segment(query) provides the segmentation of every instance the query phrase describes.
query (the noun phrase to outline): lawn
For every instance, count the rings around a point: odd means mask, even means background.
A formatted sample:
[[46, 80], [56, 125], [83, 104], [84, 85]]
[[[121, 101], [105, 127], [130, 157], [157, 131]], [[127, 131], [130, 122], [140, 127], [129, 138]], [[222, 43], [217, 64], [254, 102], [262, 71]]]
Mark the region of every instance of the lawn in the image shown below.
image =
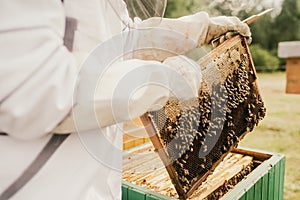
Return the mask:
[[267, 114], [263, 121], [250, 133], [241, 141], [240, 145], [242, 146], [265, 150], [274, 152], [278, 152], [286, 155], [285, 191], [285, 200], [291, 200], [300, 199], [300, 120], [300, 94], [285, 94], [286, 77], [284, 72], [278, 72], [274, 73], [258, 73], [258, 81], [262, 96], [267, 108]]

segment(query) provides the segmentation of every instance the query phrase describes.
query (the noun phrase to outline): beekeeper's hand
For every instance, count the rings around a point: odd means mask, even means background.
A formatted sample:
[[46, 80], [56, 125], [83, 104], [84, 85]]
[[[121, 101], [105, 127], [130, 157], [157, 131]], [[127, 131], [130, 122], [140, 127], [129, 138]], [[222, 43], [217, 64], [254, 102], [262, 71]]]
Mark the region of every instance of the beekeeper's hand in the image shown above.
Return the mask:
[[[154, 29], [153, 31], [143, 32], [144, 34], [142, 38], [141, 44], [147, 44], [145, 43], [153, 44], [160, 49], [168, 50], [170, 52], [178, 54], [183, 54], [188, 51], [204, 44], [209, 44], [213, 39], [218, 37], [229, 32], [237, 33], [245, 37], [250, 38], [251, 34], [250, 30], [247, 24], [242, 22], [236, 17], [227, 17], [223, 16], [210, 18], [206, 12], [199, 12], [193, 15], [184, 16], [176, 19], [160, 18], [150, 18], [146, 20], [134, 23], [134, 26], [139, 29]], [[148, 53], [145, 57], [154, 59], [159, 60], [163, 60], [170, 56], [166, 53], [162, 52], [158, 55], [151, 56], [150, 52], [146, 52]], [[155, 32], [157, 28], [162, 29]], [[140, 54], [138, 57], [144, 59]], [[157, 34], [158, 31], [162, 34]]]
[[[131, 120], [142, 115], [148, 111], [158, 110], [162, 108], [170, 97], [175, 97], [179, 99], [188, 99], [197, 97], [198, 91], [201, 81], [201, 72], [198, 64], [184, 56], [175, 56], [169, 58], [162, 63], [154, 61], [146, 61], [135, 59], [118, 62], [112, 65], [103, 75], [100, 80], [93, 99], [91, 100], [83, 98], [83, 102], [78, 101], [73, 113], [81, 113], [84, 117], [81, 119], [87, 121], [83, 122], [79, 122], [85, 126], [80, 128], [87, 130], [98, 127], [105, 127], [122, 122]], [[71, 132], [75, 130], [75, 124], [74, 115], [71, 115], [54, 130], [59, 133], [66, 132]], [[90, 118], [96, 114], [99, 124], [94, 123]], [[93, 106], [88, 106], [91, 102]], [[79, 91], [77, 95], [81, 95]]]
[[206, 38], [204, 43], [209, 44], [213, 41], [216, 43], [212, 44], [213, 45], [217, 45], [223, 43], [225, 40], [230, 38], [238, 34], [239, 34], [245, 37], [248, 41], [248, 43], [251, 43], [252, 39], [251, 37], [251, 33], [250, 29], [246, 23], [242, 22], [239, 18], [235, 17], [232, 17], [220, 16], [218, 17], [214, 17], [209, 19], [209, 25]]

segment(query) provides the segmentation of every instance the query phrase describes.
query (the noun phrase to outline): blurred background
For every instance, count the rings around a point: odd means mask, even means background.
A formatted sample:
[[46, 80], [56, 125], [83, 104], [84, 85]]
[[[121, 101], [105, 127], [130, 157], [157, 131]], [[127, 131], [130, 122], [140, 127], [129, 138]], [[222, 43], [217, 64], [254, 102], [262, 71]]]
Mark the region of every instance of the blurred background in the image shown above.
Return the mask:
[[232, 15], [238, 17], [242, 20], [254, 14], [256, 14], [268, 8], [274, 8], [271, 14], [264, 15], [264, 16], [250, 26], [253, 34], [253, 41], [251, 45], [252, 55], [258, 71], [268, 71], [285, 70], [285, 60], [277, 58], [277, 53], [278, 43], [282, 41], [287, 41], [300, 40], [300, 0], [212, 0], [168, 0], [168, 2], [165, 17], [178, 17], [200, 11], [204, 11], [208, 12], [210, 16], [226, 15], [228, 16]]
[[256, 14], [268, 8], [274, 8], [273, 12], [262, 17], [250, 26], [253, 36], [253, 41], [250, 47], [252, 55], [258, 74], [258, 82], [265, 103], [267, 108], [267, 115], [263, 121], [249, 134], [241, 141], [240, 145], [253, 148], [282, 153], [286, 155], [285, 194], [285, 200], [291, 200], [300, 199], [300, 98], [300, 94], [288, 94], [285, 92], [286, 84], [286, 59], [279, 58], [277, 55], [278, 49], [278, 43], [284, 41], [300, 41], [300, 0], [212, 0], [168, 0], [167, 9], [164, 17], [178, 17], [200, 11], [204, 11], [208, 12], [210, 16], [227, 15], [233, 15], [238, 17], [242, 20], [254, 14]]

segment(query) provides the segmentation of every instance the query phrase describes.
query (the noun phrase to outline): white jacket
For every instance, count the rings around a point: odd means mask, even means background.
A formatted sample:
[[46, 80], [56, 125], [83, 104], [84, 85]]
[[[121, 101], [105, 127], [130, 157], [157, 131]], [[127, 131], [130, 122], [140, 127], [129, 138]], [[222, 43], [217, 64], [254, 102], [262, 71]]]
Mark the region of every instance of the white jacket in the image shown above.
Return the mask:
[[[60, 1], [40, 0], [2, 0], [0, 4], [0, 132], [6, 132], [10, 136], [0, 136], [0, 194], [13, 182], [14, 182], [39, 153], [52, 135], [48, 134], [61, 122], [61, 127], [55, 129], [63, 132], [74, 131], [72, 117], [66, 118], [72, 108], [84, 108], [77, 99], [73, 102], [74, 90], [81, 86], [78, 80], [79, 67], [90, 51], [99, 44], [122, 32], [128, 26], [145, 28], [155, 26], [171, 31], [174, 30], [186, 38], [187, 43], [179, 43], [176, 37], [171, 37], [166, 41], [163, 37], [153, 40], [151, 31], [141, 35], [136, 40], [138, 45], [158, 44], [174, 53], [183, 53], [206, 42], [213, 23], [204, 12], [195, 15], [175, 20], [166, 20], [159, 24], [155, 18], [136, 25], [129, 18], [125, 3], [121, 0], [111, 0], [111, 4], [106, 0], [92, 0], [88, 1], [74, 0], [65, 0], [63, 5]], [[170, 66], [190, 81], [195, 95], [200, 81], [198, 75], [194, 73], [194, 63], [189, 61], [178, 62], [178, 58], [170, 59], [164, 63], [140, 60], [146, 58], [162, 61], [171, 55], [159, 54], [151, 51], [131, 56], [138, 59], [125, 61], [121, 59], [115, 63], [103, 80], [103, 88], [99, 87], [95, 95], [95, 108], [96, 114], [103, 123], [100, 129], [104, 137], [111, 143], [107, 146], [99, 146], [97, 151], [108, 154], [104, 157], [109, 160], [109, 147], [115, 148], [118, 153], [108, 163], [117, 163], [115, 167], [110, 166], [105, 160], [98, 159], [84, 142], [92, 141], [98, 144], [94, 136], [100, 128], [88, 125], [81, 142], [78, 134], [71, 134], [35, 176], [11, 198], [15, 200], [54, 199], [121, 199], [121, 173], [120, 169], [122, 142], [122, 132], [119, 128], [118, 123], [138, 116], [147, 111], [154, 104], [164, 105], [170, 94], [169, 89], [163, 88], [147, 87], [137, 93], [128, 113], [113, 113], [107, 103], [113, 95], [111, 92], [115, 85], [114, 80], [118, 81], [125, 74], [133, 68], [141, 65]], [[69, 52], [63, 44], [66, 15], [77, 19], [78, 25], [74, 40], [73, 53]], [[179, 88], [176, 82], [166, 70], [161, 71], [154, 67], [146, 70], [145, 82], [155, 77], [158, 81], [167, 80], [166, 85], [171, 88]], [[222, 33], [232, 29], [236, 23], [232, 23], [227, 29], [222, 29]], [[213, 34], [222, 34], [212, 30]]]
[[[113, 12], [109, 10], [109, 6], [105, 0], [84, 2], [80, 1], [65, 1], [65, 6], [59, 1], [46, 0], [14, 1], [5, 0], [0, 3], [0, 90], [0, 132], [7, 132], [10, 136], [0, 136], [0, 194], [11, 184], [15, 181], [38, 154], [50, 138], [49, 132], [61, 122], [71, 110], [73, 93], [80, 60], [85, 55], [100, 42], [106, 40], [113, 35], [121, 32], [124, 26]], [[43, 168], [22, 188], [11, 199], [29, 200], [40, 199], [121, 199], [121, 172], [106, 167], [92, 157], [81, 143], [77, 134], [72, 134], [67, 139], [51, 157]], [[75, 13], [79, 19], [78, 30], [75, 34], [74, 53], [70, 53], [63, 44], [66, 14], [70, 16]], [[112, 137], [112, 143], [122, 149], [122, 132], [113, 126], [103, 129], [103, 133], [110, 133]], [[125, 6], [122, 11], [126, 13]], [[126, 5], [120, 1], [120, 5]]]

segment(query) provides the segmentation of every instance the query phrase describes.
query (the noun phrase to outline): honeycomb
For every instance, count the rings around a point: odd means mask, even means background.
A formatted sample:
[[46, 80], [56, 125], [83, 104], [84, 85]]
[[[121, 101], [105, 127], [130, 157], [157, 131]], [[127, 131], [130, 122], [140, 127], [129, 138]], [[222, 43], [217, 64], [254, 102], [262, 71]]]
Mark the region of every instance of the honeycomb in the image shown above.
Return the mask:
[[243, 38], [238, 36], [226, 42], [211, 52], [198, 62], [202, 70], [203, 76], [203, 81], [198, 93], [198, 98], [186, 100], [182, 100], [174, 98], [170, 99], [165, 106], [161, 110], [147, 113], [142, 119], [150, 136], [153, 145], [157, 148], [161, 158], [164, 162], [168, 172], [180, 199], [185, 199], [192, 195], [193, 191], [207, 178], [232, 148], [236, 147], [239, 141], [243, 138], [245, 134], [253, 130], [260, 120], [264, 118], [266, 110], [257, 85], [257, 79], [256, 74], [248, 47]]

